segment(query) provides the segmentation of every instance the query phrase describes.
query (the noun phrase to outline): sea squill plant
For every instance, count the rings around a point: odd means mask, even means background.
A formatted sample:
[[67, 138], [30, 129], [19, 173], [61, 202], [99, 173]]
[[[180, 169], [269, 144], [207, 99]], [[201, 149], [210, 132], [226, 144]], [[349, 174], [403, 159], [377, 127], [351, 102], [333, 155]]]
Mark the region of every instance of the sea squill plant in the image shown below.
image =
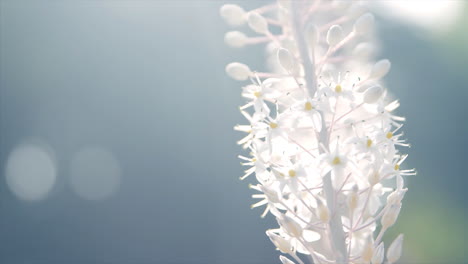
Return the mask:
[[250, 155], [240, 157], [248, 168], [241, 180], [255, 174], [256, 183], [248, 186], [259, 193], [253, 195], [258, 201], [251, 208], [265, 206], [262, 217], [270, 213], [276, 217], [279, 227], [265, 232], [279, 251], [290, 256], [280, 256], [281, 263], [370, 263], [374, 264], [395, 263], [401, 256], [403, 235], [399, 235], [388, 248], [382, 241], [383, 235], [397, 220], [406, 190], [403, 177], [416, 174], [414, 170], [401, 169], [407, 156], [395, 148], [407, 145], [399, 132], [405, 119], [392, 113], [399, 105], [398, 100], [390, 100], [390, 96], [381, 80], [390, 70], [391, 64], [387, 59], [372, 61], [378, 46], [374, 40], [374, 18], [359, 1], [301, 0], [282, 0], [247, 12], [239, 5], [227, 4], [221, 7], [220, 14], [229, 25], [237, 27], [247, 24], [251, 32], [257, 35], [251, 37], [240, 31], [226, 32], [225, 41], [229, 46], [239, 48], [255, 44], [266, 43], [267, 71], [253, 71], [247, 65], [237, 62], [229, 63], [225, 69], [228, 75], [237, 81], [251, 81], [242, 88], [242, 95], [248, 102], [239, 108], [249, 125], [236, 125], [235, 129], [248, 134], [238, 142]]

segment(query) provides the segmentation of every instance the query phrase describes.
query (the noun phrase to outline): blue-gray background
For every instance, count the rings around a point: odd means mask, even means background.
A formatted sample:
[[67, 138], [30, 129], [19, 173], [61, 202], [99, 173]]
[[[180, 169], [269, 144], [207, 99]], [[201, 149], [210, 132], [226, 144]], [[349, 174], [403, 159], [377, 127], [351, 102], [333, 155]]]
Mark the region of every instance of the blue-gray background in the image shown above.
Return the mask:
[[[0, 140], [0, 263], [12, 264], [107, 263], [278, 263], [277, 254], [263, 231], [276, 225], [273, 219], [260, 220], [260, 210], [249, 210], [252, 191], [247, 188], [248, 181], [238, 181], [242, 171], [237, 156], [241, 149], [235, 143], [242, 135], [231, 130], [234, 124], [244, 122], [237, 108], [241, 103], [239, 84], [227, 78], [224, 72], [225, 64], [234, 60], [248, 63], [253, 68], [261, 67], [263, 60], [262, 47], [234, 50], [224, 47], [223, 36], [228, 29], [217, 15], [222, 1], [40, 1], [0, 0]], [[381, 20], [379, 33], [383, 46], [382, 55], [392, 61], [393, 69], [386, 82], [402, 104], [399, 112], [407, 117], [406, 136], [413, 145], [407, 164], [418, 169], [419, 175], [411, 179], [400, 221], [388, 239], [393, 239], [398, 232], [405, 232], [406, 239], [405, 258], [415, 263], [461, 263], [465, 259], [466, 237], [466, 192], [468, 132], [466, 117], [468, 93], [468, 35], [466, 18], [440, 37], [430, 37], [406, 25]], [[52, 192], [42, 201], [27, 202], [17, 198], [7, 186], [4, 178], [5, 164], [12, 150], [24, 140], [32, 137], [47, 142], [57, 156], [58, 178]], [[78, 149], [89, 144], [102, 146], [112, 152], [123, 170], [121, 188], [108, 199], [92, 201], [82, 199], [72, 191], [68, 182], [70, 160]], [[259, 4], [244, 2], [248, 8]]]

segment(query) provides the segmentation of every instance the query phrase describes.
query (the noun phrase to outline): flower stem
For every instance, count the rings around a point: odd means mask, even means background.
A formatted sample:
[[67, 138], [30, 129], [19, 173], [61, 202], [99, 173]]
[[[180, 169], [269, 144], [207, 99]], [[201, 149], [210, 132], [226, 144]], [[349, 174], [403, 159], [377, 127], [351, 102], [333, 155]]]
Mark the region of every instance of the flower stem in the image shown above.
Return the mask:
[[[331, 241], [333, 246], [332, 250], [336, 255], [336, 262], [342, 264], [347, 264], [348, 260], [346, 259], [347, 253], [343, 228], [341, 217], [338, 213], [335, 207], [336, 203], [331, 177], [331, 173], [329, 173], [323, 177], [323, 186], [328, 208], [331, 214], [331, 217], [329, 222]], [[304, 28], [300, 21], [301, 21], [300, 17], [299, 10], [303, 10], [301, 5], [304, 1], [291, 1], [291, 24], [301, 60], [304, 68], [304, 76], [306, 83], [306, 87], [310, 94], [310, 96], [313, 96], [317, 90], [317, 83], [315, 73], [315, 68], [313, 60], [308, 51], [307, 45], [302, 32]], [[324, 144], [328, 145], [327, 139], [326, 126], [323, 126], [320, 135], [320, 141]], [[324, 124], [324, 118], [322, 115], [322, 121]]]

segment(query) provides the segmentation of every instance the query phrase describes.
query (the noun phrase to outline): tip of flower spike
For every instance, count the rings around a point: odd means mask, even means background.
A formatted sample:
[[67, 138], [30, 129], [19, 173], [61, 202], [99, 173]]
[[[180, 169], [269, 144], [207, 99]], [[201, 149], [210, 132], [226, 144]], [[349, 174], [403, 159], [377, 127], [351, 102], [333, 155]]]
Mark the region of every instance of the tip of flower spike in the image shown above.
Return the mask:
[[391, 67], [391, 63], [389, 60], [385, 59], [383, 59], [374, 64], [369, 77], [371, 79], [378, 79], [384, 77], [389, 72]]
[[225, 43], [231, 47], [236, 48], [240, 48], [245, 46], [247, 41], [247, 36], [243, 33], [239, 31], [231, 31], [226, 33], [224, 39]]
[[249, 12], [248, 16], [247, 17], [248, 24], [251, 29], [257, 33], [261, 34], [265, 34], [268, 33], [268, 23], [264, 17], [258, 13], [256, 12]]
[[243, 8], [237, 5], [231, 4], [224, 4], [220, 9], [220, 13], [221, 17], [225, 20], [226, 23], [232, 26], [240, 26], [245, 23], [246, 19], [245, 18], [246, 13]]
[[236, 80], [241, 81], [247, 80], [250, 76], [251, 72], [250, 68], [246, 65], [241, 63], [235, 62], [228, 64], [225, 69], [226, 73], [232, 78]]
[[333, 46], [337, 45], [343, 38], [343, 31], [341, 26], [337, 25], [332, 25], [334, 26], [331, 26], [327, 33], [326, 40], [328, 44], [328, 45]]
[[358, 18], [355, 23], [354, 26], [354, 31], [359, 34], [365, 34], [372, 30], [374, 23], [374, 19], [375, 21], [373, 14], [369, 13], [366, 13]]

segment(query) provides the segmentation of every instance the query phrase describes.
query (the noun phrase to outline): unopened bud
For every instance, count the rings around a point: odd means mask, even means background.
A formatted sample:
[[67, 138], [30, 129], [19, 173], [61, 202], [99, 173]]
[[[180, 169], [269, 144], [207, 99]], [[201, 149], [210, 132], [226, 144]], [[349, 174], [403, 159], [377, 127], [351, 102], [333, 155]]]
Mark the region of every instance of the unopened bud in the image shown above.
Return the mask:
[[289, 72], [292, 71], [295, 65], [294, 62], [294, 60], [291, 54], [287, 49], [281, 48], [278, 51], [277, 55], [279, 63], [285, 70]]
[[364, 14], [366, 11], [367, 13], [367, 8], [362, 4], [356, 1], [356, 3], [351, 6], [348, 10], [347, 12], [349, 17], [350, 18], [352, 19], [357, 18]]
[[278, 5], [283, 8], [288, 9], [291, 7], [291, 1], [293, 0], [278, 0]]
[[368, 180], [369, 180], [369, 184], [372, 186], [376, 185], [377, 184], [380, 182], [380, 174], [377, 172], [376, 171], [372, 171], [369, 175]]
[[317, 200], [318, 208], [318, 215], [320, 220], [325, 223], [328, 223], [330, 216], [330, 214], [328, 208], [319, 200]]
[[245, 17], [246, 12], [243, 8], [237, 5], [231, 4], [226, 4], [221, 7], [220, 12], [221, 17], [225, 20], [226, 23], [232, 26], [239, 26], [245, 23], [246, 20]]
[[401, 205], [397, 204], [392, 204], [384, 214], [382, 217], [381, 222], [383, 228], [387, 228], [393, 225], [396, 221], [399, 215], [401, 209]]
[[358, 18], [355, 23], [354, 26], [354, 31], [359, 34], [365, 34], [372, 30], [374, 23], [374, 16], [370, 13], [366, 13]]
[[372, 239], [369, 237], [366, 242], [364, 246], [363, 250], [361, 254], [361, 257], [364, 261], [364, 263], [369, 263], [371, 260], [374, 252], [373, 243]]
[[384, 90], [381, 86], [374, 86], [369, 88], [364, 92], [364, 94], [363, 101], [368, 104], [372, 104], [376, 102], [380, 99], [383, 94]]
[[247, 19], [249, 27], [254, 31], [257, 33], [261, 34], [265, 34], [268, 33], [268, 24], [266, 20], [263, 16], [256, 12], [250, 12], [248, 15]]
[[406, 191], [404, 190], [395, 190], [394, 192], [390, 193], [387, 197], [387, 204], [391, 205], [396, 204], [400, 204], [402, 199], [403, 199], [404, 195]]
[[284, 215], [281, 219], [278, 220], [281, 226], [290, 236], [298, 238], [302, 236], [303, 229], [295, 220], [288, 216]]
[[247, 37], [245, 34], [239, 31], [230, 31], [225, 34], [224, 40], [226, 44], [230, 46], [235, 48], [239, 48], [244, 47], [246, 43], [248, 38]]
[[384, 259], [384, 242], [380, 243], [378, 247], [374, 249], [373, 255], [371, 261], [372, 264], [382, 264]]
[[272, 242], [277, 248], [279, 250], [283, 253], [287, 254], [292, 253], [292, 249], [291, 245], [288, 240], [274, 233], [270, 230], [267, 230], [266, 233]]
[[349, 194], [347, 198], [348, 207], [351, 211], [355, 209], [357, 209], [356, 208], [358, 204], [359, 199], [358, 188], [355, 184], [352, 190]]
[[387, 253], [387, 257], [388, 263], [394, 263], [400, 259], [402, 252], [402, 246], [404, 237], [403, 234], [400, 234], [392, 243], [389, 247]]
[[375, 47], [373, 44], [366, 42], [362, 42], [364, 43], [360, 43], [354, 48], [353, 53], [354, 56], [360, 58], [367, 58], [372, 56], [375, 52]]
[[338, 44], [343, 38], [343, 31], [340, 25], [334, 25], [332, 26], [331, 26], [327, 33], [326, 39], [328, 44], [331, 46], [334, 46]]
[[383, 77], [390, 71], [391, 65], [390, 61], [386, 59], [382, 60], [381, 60], [374, 64], [374, 65], [371, 71], [369, 78], [374, 79], [378, 79]]
[[226, 73], [232, 78], [239, 81], [247, 80], [249, 77], [251, 73], [251, 72], [248, 66], [244, 64], [236, 62], [234, 62], [229, 64], [228, 64], [225, 69]]

